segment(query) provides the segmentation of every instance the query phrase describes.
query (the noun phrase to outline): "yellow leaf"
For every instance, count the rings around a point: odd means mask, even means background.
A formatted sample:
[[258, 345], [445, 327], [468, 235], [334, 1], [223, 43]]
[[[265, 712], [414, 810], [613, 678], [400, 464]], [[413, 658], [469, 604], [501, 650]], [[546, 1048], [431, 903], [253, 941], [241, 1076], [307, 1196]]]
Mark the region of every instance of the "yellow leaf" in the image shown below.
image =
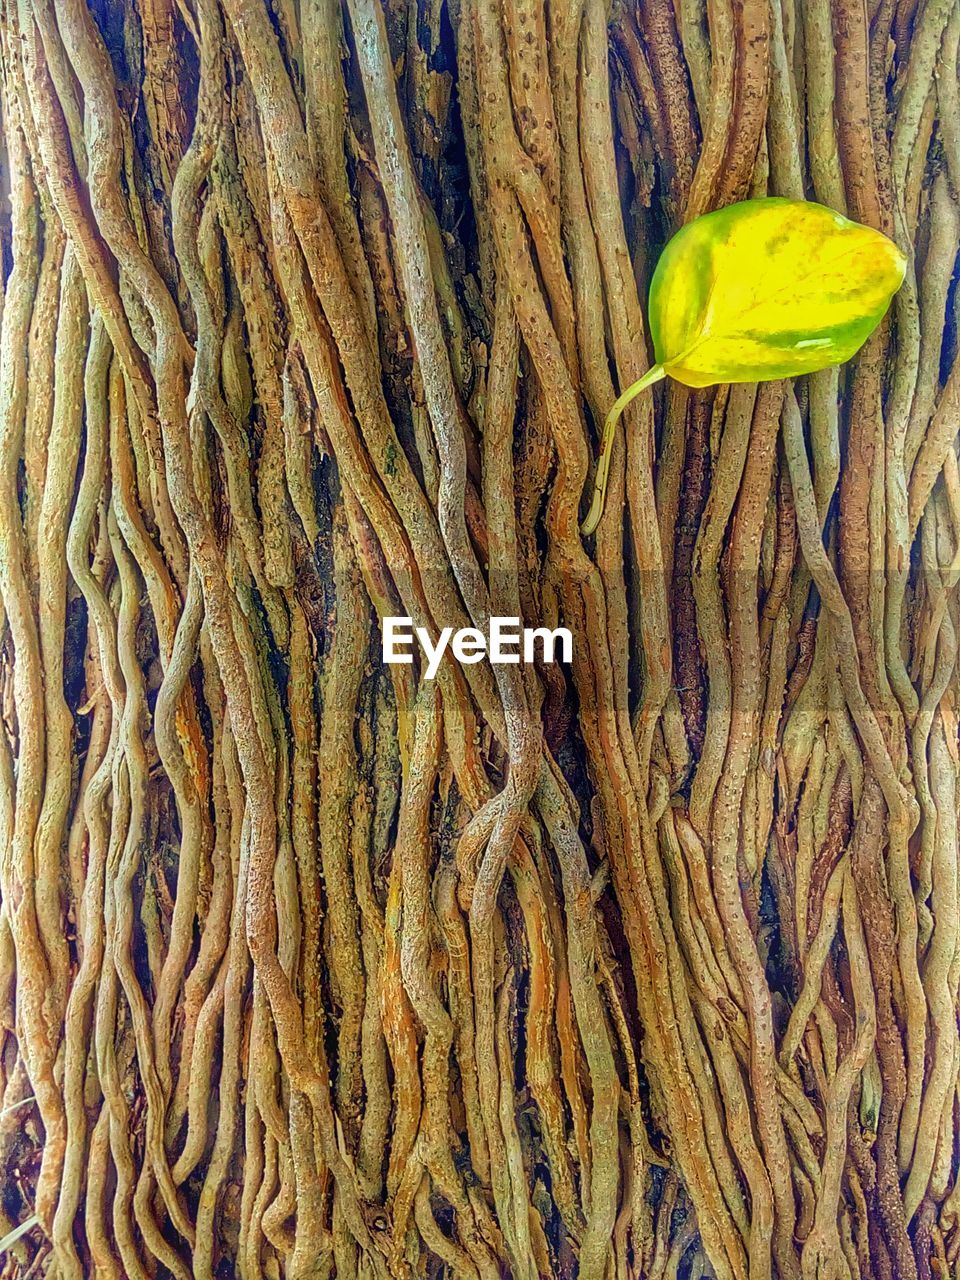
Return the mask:
[[741, 202], [699, 217], [682, 228], [667, 245], [654, 271], [649, 298], [649, 323], [657, 364], [619, 396], [604, 424], [592, 503], [581, 531], [592, 534], [602, 514], [614, 429], [618, 418], [634, 396], [666, 374], [691, 388], [730, 382], [758, 382], [805, 374], [844, 362], [856, 353], [879, 323], [904, 277], [906, 259], [888, 237], [816, 203], [770, 197]]
[[898, 247], [884, 235], [813, 202], [768, 198], [740, 202], [692, 221], [671, 239], [658, 263], [650, 289], [649, 322], [657, 361], [669, 376], [694, 388], [721, 382], [764, 381], [807, 373], [846, 361], [855, 354], [881, 320], [904, 277], [905, 259]]

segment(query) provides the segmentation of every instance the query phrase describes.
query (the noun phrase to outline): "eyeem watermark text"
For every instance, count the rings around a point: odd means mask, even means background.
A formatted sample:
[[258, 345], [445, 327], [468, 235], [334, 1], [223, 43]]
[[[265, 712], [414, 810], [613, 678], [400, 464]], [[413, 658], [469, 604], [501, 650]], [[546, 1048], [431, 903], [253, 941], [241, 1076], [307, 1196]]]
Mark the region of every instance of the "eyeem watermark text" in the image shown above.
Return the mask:
[[435, 643], [426, 627], [413, 627], [411, 617], [387, 616], [383, 618], [382, 656], [386, 664], [411, 664], [413, 660], [413, 642], [415, 637], [426, 659], [425, 677], [433, 680], [448, 646], [453, 657], [462, 664], [475, 664], [487, 658], [493, 664], [530, 664], [541, 658], [544, 663], [572, 662], [572, 634], [567, 628], [523, 628], [519, 617], [490, 617], [488, 635], [476, 628], [464, 628], [456, 631], [451, 627], [443, 627]]

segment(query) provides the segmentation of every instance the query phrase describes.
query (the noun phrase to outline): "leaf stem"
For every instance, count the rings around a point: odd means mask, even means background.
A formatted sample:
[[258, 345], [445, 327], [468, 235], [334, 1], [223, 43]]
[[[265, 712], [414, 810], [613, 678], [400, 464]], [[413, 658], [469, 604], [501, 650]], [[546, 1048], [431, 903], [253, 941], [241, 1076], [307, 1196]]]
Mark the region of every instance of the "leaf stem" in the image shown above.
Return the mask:
[[590, 508], [581, 526], [581, 533], [586, 537], [594, 532], [603, 513], [614, 433], [618, 419], [629, 404], [641, 391], [665, 377], [665, 368], [657, 363], [639, 379], [622, 392], [607, 415], [603, 428]]
[[35, 1095], [32, 1095], [0, 1110], [0, 1119], [1, 1119], [21, 1108], [36, 1101]]
[[8, 1252], [17, 1241], [39, 1224], [39, 1217], [36, 1213], [23, 1222], [16, 1226], [0, 1240], [0, 1254]]

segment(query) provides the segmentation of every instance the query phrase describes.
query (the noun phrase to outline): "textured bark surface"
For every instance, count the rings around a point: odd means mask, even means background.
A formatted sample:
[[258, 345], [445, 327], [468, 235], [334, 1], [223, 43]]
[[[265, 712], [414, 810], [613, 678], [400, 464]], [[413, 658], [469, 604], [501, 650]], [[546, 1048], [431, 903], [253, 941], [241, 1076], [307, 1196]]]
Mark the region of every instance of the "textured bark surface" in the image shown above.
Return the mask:
[[[960, 1256], [958, 771], [960, 107], [956, 0], [416, 0], [0, 0], [4, 284], [0, 354], [0, 1225], [3, 1277], [461, 1278], [946, 1280]], [[814, 198], [892, 235], [910, 258], [889, 319], [849, 366], [788, 383], [688, 391], [666, 382], [632, 403], [617, 430], [605, 513], [594, 538], [580, 537], [600, 425], [615, 396], [649, 366], [643, 307], [652, 266], [670, 233], [698, 213], [762, 193]], [[400, 614], [435, 632], [505, 615], [574, 632], [570, 665], [443, 665], [436, 680], [380, 660], [380, 616]]]

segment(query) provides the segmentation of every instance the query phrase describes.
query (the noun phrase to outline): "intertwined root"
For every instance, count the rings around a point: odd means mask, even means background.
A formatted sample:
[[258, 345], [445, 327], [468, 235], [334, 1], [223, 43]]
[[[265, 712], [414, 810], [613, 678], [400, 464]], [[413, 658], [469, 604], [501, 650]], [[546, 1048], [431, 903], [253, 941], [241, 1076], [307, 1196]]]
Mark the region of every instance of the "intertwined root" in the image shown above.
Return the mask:
[[[1, 0], [0, 38], [6, 216], [0, 368], [0, 1048], [3, 1274], [77, 1278], [390, 1276], [922, 1280], [951, 1273], [960, 1255], [957, 598], [960, 552], [956, 264], [960, 231], [959, 7], [951, 0], [804, 0], [619, 1], [451, 0], [441, 5], [335, 0]], [[617, 395], [648, 369], [641, 303], [659, 248], [685, 218], [763, 192], [819, 200], [895, 237], [910, 265], [890, 318], [850, 367], [797, 382], [694, 392], [666, 385], [629, 404], [613, 435], [605, 508], [591, 539], [580, 536], [600, 427]], [[379, 661], [379, 616], [400, 614], [435, 632], [504, 616], [574, 631], [569, 668], [443, 664], [435, 682]]]

